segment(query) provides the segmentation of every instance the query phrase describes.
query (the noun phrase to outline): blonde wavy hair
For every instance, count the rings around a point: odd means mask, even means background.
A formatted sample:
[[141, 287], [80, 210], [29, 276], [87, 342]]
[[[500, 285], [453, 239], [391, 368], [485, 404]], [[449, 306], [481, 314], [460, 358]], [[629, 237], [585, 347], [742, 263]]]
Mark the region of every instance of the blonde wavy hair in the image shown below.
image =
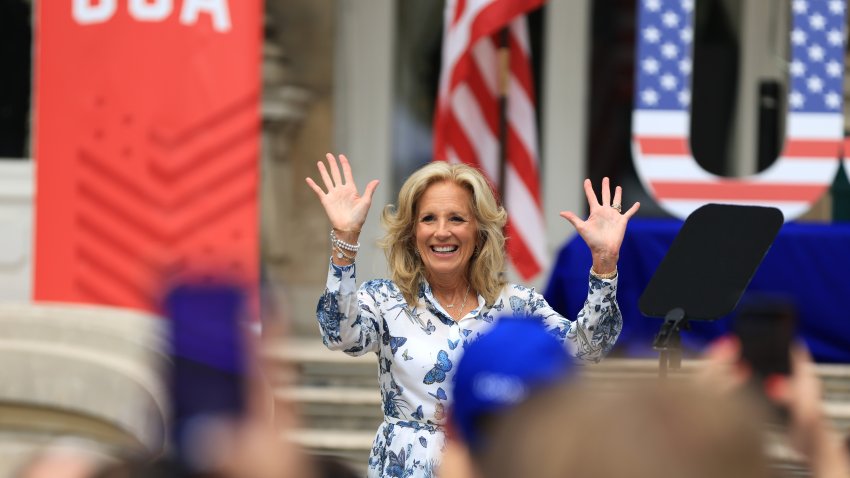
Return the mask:
[[505, 237], [503, 231], [507, 218], [504, 208], [498, 205], [490, 185], [479, 170], [464, 164], [455, 164], [440, 161], [430, 163], [413, 173], [400, 188], [397, 205], [389, 205], [384, 208], [382, 222], [387, 232], [380, 244], [384, 248], [392, 279], [400, 289], [407, 303], [412, 307], [417, 303], [419, 282], [427, 277], [422, 259], [416, 255], [415, 236], [417, 208], [420, 199], [429, 186], [442, 182], [452, 182], [470, 191], [472, 196], [471, 208], [478, 224], [476, 251], [471, 258], [468, 273], [471, 288], [483, 296], [487, 305], [494, 304], [505, 284], [504, 271]]

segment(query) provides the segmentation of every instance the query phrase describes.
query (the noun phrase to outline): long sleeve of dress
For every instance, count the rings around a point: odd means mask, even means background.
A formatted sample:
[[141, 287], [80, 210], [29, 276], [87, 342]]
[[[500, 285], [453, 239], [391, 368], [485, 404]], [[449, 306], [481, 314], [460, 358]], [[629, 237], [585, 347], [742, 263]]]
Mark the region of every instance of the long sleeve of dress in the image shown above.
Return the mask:
[[362, 355], [368, 352], [377, 352], [380, 345], [380, 329], [377, 317], [380, 313], [374, 298], [364, 289], [358, 293], [355, 276], [355, 265], [339, 266], [331, 262], [329, 267], [326, 288], [317, 305], [317, 319], [324, 344], [331, 350], [341, 350], [350, 355]]
[[579, 360], [590, 362], [598, 362], [604, 358], [613, 347], [622, 329], [623, 318], [616, 300], [617, 277], [610, 279], [600, 279], [590, 274], [588, 294], [583, 307], [574, 321], [562, 316], [552, 308], [542, 296], [533, 289], [525, 289], [527, 295], [527, 313], [542, 318], [550, 331], [561, 337], [571, 354]]

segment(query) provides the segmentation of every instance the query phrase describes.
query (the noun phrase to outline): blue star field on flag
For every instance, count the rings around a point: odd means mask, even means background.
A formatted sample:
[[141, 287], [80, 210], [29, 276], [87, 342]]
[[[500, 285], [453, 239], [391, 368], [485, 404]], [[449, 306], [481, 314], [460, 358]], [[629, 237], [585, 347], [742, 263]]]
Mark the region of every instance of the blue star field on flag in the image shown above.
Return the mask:
[[[635, 102], [636, 109], [651, 110], [688, 111], [690, 104], [694, 30], [693, 21], [695, 0], [641, 0], [639, 6]], [[841, 0], [792, 0], [791, 5], [792, 24], [790, 33], [788, 75], [789, 84], [788, 105], [790, 111], [804, 113], [838, 112], [842, 103], [842, 75], [844, 66], [843, 49], [845, 38], [845, 2]]]

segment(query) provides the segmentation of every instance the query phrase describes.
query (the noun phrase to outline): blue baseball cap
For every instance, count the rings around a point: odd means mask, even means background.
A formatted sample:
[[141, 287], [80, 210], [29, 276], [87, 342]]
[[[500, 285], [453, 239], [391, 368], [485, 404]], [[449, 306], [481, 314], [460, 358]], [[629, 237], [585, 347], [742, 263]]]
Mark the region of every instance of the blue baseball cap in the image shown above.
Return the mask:
[[481, 439], [478, 421], [482, 416], [505, 410], [520, 403], [536, 390], [563, 382], [573, 369], [573, 361], [560, 341], [547, 331], [541, 320], [531, 317], [504, 317], [497, 320], [490, 330], [468, 345], [460, 359], [454, 377], [454, 401], [450, 415], [451, 424], [458, 432], [461, 438], [473, 449], [480, 445]]

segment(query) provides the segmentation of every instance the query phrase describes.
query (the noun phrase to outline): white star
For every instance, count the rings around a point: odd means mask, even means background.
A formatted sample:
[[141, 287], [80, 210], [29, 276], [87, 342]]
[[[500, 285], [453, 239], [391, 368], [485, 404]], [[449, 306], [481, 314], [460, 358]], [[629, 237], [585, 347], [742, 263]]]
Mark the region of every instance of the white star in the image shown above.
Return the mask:
[[659, 69], [659, 63], [655, 58], [649, 57], [641, 62], [641, 65], [644, 72], [651, 75], [657, 73]]
[[645, 6], [647, 10], [655, 12], [659, 10], [661, 5], [661, 4], [660, 0], [646, 0], [645, 2]]
[[844, 1], [840, 0], [831, 0], [829, 3], [829, 9], [831, 13], [836, 15], [840, 15], [844, 13]]
[[678, 26], [679, 22], [679, 16], [675, 13], [671, 11], [666, 11], [662, 16], [662, 21], [666, 27], [670, 28], [674, 28]]
[[827, 39], [829, 43], [833, 46], [837, 47], [842, 45], [843, 41], [843, 36], [842, 32], [836, 29], [831, 29], [827, 34]]
[[688, 13], [692, 11], [694, 7], [694, 1], [692, 0], [682, 0], [681, 3], [681, 7], [683, 11], [688, 12]]
[[794, 108], [798, 109], [803, 107], [804, 101], [804, 96], [800, 92], [796, 91], [792, 91], [789, 96], [789, 104]]
[[660, 77], [660, 84], [662, 88], [669, 91], [674, 89], [678, 86], [678, 81], [676, 77], [672, 74], [666, 73]]
[[817, 76], [810, 76], [807, 81], [807, 87], [811, 92], [818, 93], [822, 92], [823, 86], [823, 81]]
[[661, 52], [664, 57], [668, 59], [674, 59], [678, 54], [678, 48], [674, 43], [667, 42], [661, 46]]
[[653, 106], [657, 104], [658, 100], [658, 95], [656, 91], [651, 89], [646, 89], [641, 92], [641, 99], [643, 103], [649, 106]]
[[827, 106], [832, 109], [838, 109], [841, 105], [841, 96], [833, 91], [831, 91], [824, 96], [824, 100]]
[[804, 75], [806, 69], [805, 64], [798, 60], [795, 60], [790, 63], [789, 71], [792, 76], [797, 77]]
[[808, 6], [807, 2], [804, 0], [794, 0], [792, 3], [792, 8], [795, 14], [804, 14], [807, 12]]
[[808, 48], [808, 52], [809, 58], [813, 61], [822, 61], [824, 57], [824, 51], [822, 47], [816, 44]]
[[690, 44], [693, 38], [693, 31], [690, 27], [686, 27], [680, 30], [680, 38], [684, 44]]
[[795, 45], [800, 46], [805, 44], [807, 37], [806, 33], [802, 30], [796, 27], [791, 33], [791, 42]]
[[677, 98], [679, 102], [682, 106], [687, 106], [690, 104], [691, 96], [690, 92], [688, 89], [684, 89], [678, 93]]
[[690, 59], [688, 58], [684, 58], [678, 62], [680, 63], [678, 64], [680, 73], [681, 73], [686, 76], [690, 74], [692, 70], [692, 63]]
[[841, 76], [842, 72], [843, 72], [843, 68], [842, 64], [834, 60], [829, 61], [826, 66], [826, 71], [829, 76], [837, 78], [837, 77]]
[[643, 30], [643, 35], [645, 40], [650, 43], [657, 43], [660, 39], [661, 34], [659, 30], [653, 26], [650, 26]]
[[809, 19], [809, 23], [811, 27], [815, 30], [820, 30], [824, 29], [826, 22], [825, 17], [818, 13], [814, 13]]

